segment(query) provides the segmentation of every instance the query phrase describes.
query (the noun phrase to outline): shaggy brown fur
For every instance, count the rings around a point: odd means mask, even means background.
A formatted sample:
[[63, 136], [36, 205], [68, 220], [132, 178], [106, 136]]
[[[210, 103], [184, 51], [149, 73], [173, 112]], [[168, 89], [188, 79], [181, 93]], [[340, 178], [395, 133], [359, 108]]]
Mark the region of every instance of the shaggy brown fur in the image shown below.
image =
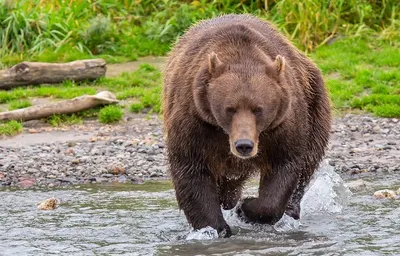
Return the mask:
[[259, 198], [245, 198], [237, 211], [245, 221], [271, 224], [277, 221], [285, 212], [296, 219], [300, 218], [300, 204], [305, 188], [324, 155], [329, 138], [331, 123], [330, 103], [319, 69], [268, 23], [249, 15], [237, 15], [231, 14], [200, 22], [188, 30], [175, 45], [170, 54], [165, 68], [163, 94], [163, 115], [170, 171], [175, 188], [177, 200], [189, 223], [196, 229], [210, 226], [217, 229], [221, 236], [229, 237], [232, 233], [221, 212], [221, 204], [224, 209], [232, 209], [240, 199], [243, 182], [256, 171], [260, 172]]

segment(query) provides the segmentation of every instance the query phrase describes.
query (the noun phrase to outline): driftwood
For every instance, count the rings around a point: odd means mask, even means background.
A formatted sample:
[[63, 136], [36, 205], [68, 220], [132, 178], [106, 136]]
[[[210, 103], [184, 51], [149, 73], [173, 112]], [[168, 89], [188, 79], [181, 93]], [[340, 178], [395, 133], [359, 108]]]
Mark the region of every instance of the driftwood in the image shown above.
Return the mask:
[[59, 83], [65, 80], [79, 81], [88, 80], [90, 81], [105, 75], [106, 71], [106, 62], [102, 59], [91, 59], [87, 60], [81, 60], [65, 63], [55, 63], [33, 62], [22, 62], [6, 70], [0, 70], [0, 89], [10, 89], [18, 86], [27, 85], [48, 84]]
[[57, 102], [40, 105], [33, 106], [21, 109], [3, 112], [0, 113], [0, 120], [18, 120], [23, 121], [34, 120], [43, 118], [48, 117], [54, 114], [69, 114], [92, 108], [98, 105], [118, 103], [119, 102], [116, 98], [111, 92], [107, 91], [102, 91], [95, 95], [85, 95], [77, 97], [72, 99], [59, 101]]

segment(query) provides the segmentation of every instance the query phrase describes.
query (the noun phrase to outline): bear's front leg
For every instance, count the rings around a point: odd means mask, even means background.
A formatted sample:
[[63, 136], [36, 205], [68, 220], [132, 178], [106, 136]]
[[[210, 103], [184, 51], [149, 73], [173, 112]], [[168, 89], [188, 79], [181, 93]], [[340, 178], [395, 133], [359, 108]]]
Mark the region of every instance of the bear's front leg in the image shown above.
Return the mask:
[[246, 198], [238, 209], [237, 213], [245, 222], [265, 224], [274, 224], [283, 216], [290, 198], [297, 184], [298, 177], [295, 173], [287, 171], [280, 171], [268, 174], [261, 174], [261, 177], [259, 191], [259, 198]]
[[216, 179], [208, 170], [205, 166], [199, 164], [199, 161], [194, 161], [188, 162], [185, 159], [185, 163], [171, 163], [171, 172], [176, 193], [176, 197], [180, 208], [183, 210], [188, 221], [194, 229], [200, 229], [209, 226], [216, 229], [220, 237], [231, 237], [231, 229], [224, 219], [222, 213], [219, 200]]
[[290, 199], [286, 209], [285, 213], [296, 220], [300, 219], [300, 214], [301, 210], [300, 203], [304, 195], [306, 186], [307, 186], [310, 180], [310, 175], [305, 174], [301, 174], [299, 178], [298, 183]]
[[240, 198], [242, 194], [243, 183], [244, 183], [247, 178], [247, 175], [244, 175], [244, 176], [238, 179], [232, 179], [230, 180], [225, 177], [220, 179], [218, 182], [218, 186], [220, 202], [221, 205], [224, 210], [230, 210], [235, 207]]

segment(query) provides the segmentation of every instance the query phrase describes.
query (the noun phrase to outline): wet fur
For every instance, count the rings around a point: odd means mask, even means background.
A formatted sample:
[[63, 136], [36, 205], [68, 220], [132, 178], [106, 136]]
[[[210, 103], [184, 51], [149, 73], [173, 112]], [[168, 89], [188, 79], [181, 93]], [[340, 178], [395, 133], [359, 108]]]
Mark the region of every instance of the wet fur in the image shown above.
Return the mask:
[[[222, 236], [230, 236], [231, 232], [221, 213], [221, 205], [226, 209], [232, 209], [240, 198], [243, 184], [253, 173], [260, 172], [259, 198], [247, 198], [239, 208], [238, 213], [245, 221], [271, 224], [278, 220], [284, 212], [297, 219], [300, 218], [300, 201], [311, 176], [324, 156], [330, 133], [331, 119], [330, 104], [321, 73], [314, 63], [301, 53], [270, 24], [249, 15], [235, 15], [231, 14], [200, 22], [189, 29], [174, 46], [169, 55], [164, 74], [162, 107], [170, 173], [173, 181], [179, 206], [184, 212], [189, 223], [196, 229], [208, 226], [215, 227]], [[211, 112], [211, 108], [221, 103], [210, 101], [207, 92], [207, 87], [214, 73], [210, 72], [210, 56], [213, 52], [217, 54], [219, 60], [226, 65], [221, 72], [228, 68], [234, 68], [237, 62], [247, 63], [249, 68], [268, 59], [272, 64], [278, 55], [284, 56], [282, 68], [284, 84], [281, 95], [281, 104], [271, 123], [265, 125], [267, 129], [260, 131], [257, 156], [247, 159], [240, 159], [231, 153], [228, 134], [221, 126]], [[252, 70], [237, 70], [243, 75]], [[267, 86], [255, 90], [269, 90]]]

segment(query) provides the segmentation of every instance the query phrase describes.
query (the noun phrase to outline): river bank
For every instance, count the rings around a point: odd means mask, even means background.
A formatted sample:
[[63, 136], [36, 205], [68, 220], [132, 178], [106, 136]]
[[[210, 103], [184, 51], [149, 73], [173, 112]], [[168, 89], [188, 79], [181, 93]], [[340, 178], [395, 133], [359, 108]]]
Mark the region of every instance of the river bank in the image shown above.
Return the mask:
[[[87, 120], [81, 125], [58, 128], [51, 127], [38, 121], [29, 122], [24, 125], [25, 129], [23, 133], [14, 137], [0, 139], [0, 186], [6, 187], [13, 186], [29, 187], [34, 186], [50, 187], [75, 184], [95, 183], [126, 182], [140, 183], [147, 180], [168, 179], [165, 150], [165, 146], [162, 133], [162, 121], [157, 115], [146, 115], [132, 114], [116, 125], [101, 125], [95, 120]], [[376, 174], [400, 172], [400, 119], [377, 118], [370, 115], [359, 115], [349, 114], [334, 119], [332, 136], [326, 157], [337, 173], [358, 178]]]

